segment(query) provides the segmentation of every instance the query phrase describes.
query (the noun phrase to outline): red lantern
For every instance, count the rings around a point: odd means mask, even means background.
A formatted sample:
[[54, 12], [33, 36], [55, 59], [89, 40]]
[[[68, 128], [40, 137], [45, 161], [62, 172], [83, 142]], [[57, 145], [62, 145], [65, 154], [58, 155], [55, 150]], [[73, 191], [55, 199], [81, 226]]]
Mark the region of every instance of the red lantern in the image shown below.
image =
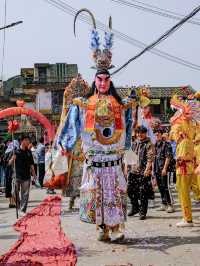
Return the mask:
[[12, 121], [8, 121], [8, 132], [11, 133], [15, 132], [19, 127], [19, 125], [18, 121], [14, 120], [10, 120]]

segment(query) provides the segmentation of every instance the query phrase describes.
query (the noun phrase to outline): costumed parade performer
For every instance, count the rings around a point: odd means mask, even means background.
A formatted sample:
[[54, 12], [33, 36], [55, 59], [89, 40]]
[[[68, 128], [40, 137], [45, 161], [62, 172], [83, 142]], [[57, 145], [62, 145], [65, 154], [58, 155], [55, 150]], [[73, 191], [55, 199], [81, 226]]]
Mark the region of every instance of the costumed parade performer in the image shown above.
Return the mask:
[[177, 163], [176, 167], [177, 185], [178, 192], [182, 210], [183, 216], [183, 220], [176, 225], [179, 227], [189, 227], [193, 226], [192, 218], [192, 214], [191, 201], [190, 195], [192, 183], [194, 177], [195, 163], [195, 152], [194, 141], [199, 120], [199, 114], [200, 110], [199, 103], [192, 100], [184, 100], [177, 96], [173, 96], [171, 100], [171, 107], [178, 110], [175, 114], [171, 119], [171, 126], [172, 124], [171, 132], [177, 144], [176, 151], [176, 157]]
[[[80, 197], [80, 189], [83, 170], [83, 163], [84, 159], [81, 147], [81, 138], [79, 138], [76, 143], [73, 149], [73, 151], [68, 158], [68, 171], [66, 174], [66, 180], [65, 185], [63, 189], [63, 195], [67, 197], [70, 197], [69, 206], [70, 211], [73, 208], [76, 197]], [[89, 85], [82, 78], [80, 74], [75, 78], [74, 78], [66, 89], [65, 88], [63, 105], [62, 120], [61, 118], [62, 123], [61, 127], [63, 127], [63, 123], [66, 118], [67, 113], [71, 104], [72, 104], [74, 98], [79, 97], [81, 97], [85, 95], [89, 92]]]
[[55, 140], [51, 148], [46, 157], [46, 165], [45, 186], [51, 188], [58, 188], [62, 189], [62, 194], [67, 197], [70, 197], [69, 204], [69, 209], [72, 210], [74, 203], [75, 199], [80, 196], [80, 190], [82, 174], [83, 156], [81, 148], [81, 139], [79, 138], [74, 147], [73, 150], [68, 158], [63, 154], [61, 149], [56, 145], [56, 141], [64, 125], [65, 120], [70, 106], [74, 98], [79, 97], [86, 95], [89, 91], [89, 85], [82, 78], [79, 73], [76, 78], [73, 78], [69, 85], [65, 88], [63, 100], [62, 114], [61, 115], [60, 124], [57, 130]]
[[[81, 189], [81, 192], [93, 192], [95, 199], [95, 221], [97, 226], [98, 240], [103, 241], [111, 239], [111, 241], [117, 241], [124, 238], [124, 223], [126, 220], [126, 180], [124, 175], [122, 166], [124, 150], [130, 147], [132, 126], [131, 109], [135, 102], [134, 100], [122, 100], [118, 95], [110, 77], [109, 69], [112, 67], [111, 62], [112, 55], [111, 50], [113, 42], [113, 35], [111, 31], [105, 33], [105, 43], [103, 52], [99, 48], [100, 45], [98, 33], [96, 30], [95, 20], [92, 14], [89, 10], [83, 9], [78, 12], [75, 18], [75, 23], [77, 17], [80, 12], [85, 11], [89, 13], [93, 21], [92, 39], [91, 46], [93, 50], [93, 57], [95, 61], [97, 70], [94, 81], [91, 88], [91, 92], [84, 97], [74, 99], [72, 104], [69, 109], [64, 126], [58, 139], [58, 143], [66, 150], [66, 154], [70, 155], [80, 135], [81, 136], [83, 152], [85, 157]], [[109, 24], [111, 29], [111, 19]]]
[[[196, 127], [194, 143], [195, 162], [195, 170], [200, 164], [200, 92], [197, 92], [193, 95], [191, 95], [188, 97], [192, 99], [190, 99], [190, 103], [192, 110], [192, 112], [194, 115], [196, 123]], [[195, 171], [193, 178], [192, 187], [193, 192], [198, 203], [200, 200], [200, 173], [199, 173]]]
[[[196, 133], [194, 144], [195, 144], [195, 163], [196, 169], [199, 165], [200, 167], [200, 123], [198, 123]], [[200, 192], [200, 172], [197, 171], [196, 173], [196, 177], [197, 181], [198, 189]]]
[[153, 144], [155, 144], [156, 141], [154, 133], [154, 129], [160, 128], [161, 122], [158, 118], [153, 117], [151, 110], [150, 90], [148, 86], [139, 86], [137, 89], [137, 96], [139, 105], [137, 107], [135, 118], [136, 124], [135, 122], [135, 127], [139, 126], [143, 126], [147, 128], [147, 135], [150, 139]]

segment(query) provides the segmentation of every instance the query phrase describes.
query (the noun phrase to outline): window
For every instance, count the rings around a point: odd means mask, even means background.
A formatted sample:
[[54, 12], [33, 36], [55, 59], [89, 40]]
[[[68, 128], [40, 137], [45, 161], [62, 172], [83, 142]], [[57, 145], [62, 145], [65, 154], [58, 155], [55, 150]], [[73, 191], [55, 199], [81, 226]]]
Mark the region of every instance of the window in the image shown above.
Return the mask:
[[158, 105], [153, 105], [151, 106], [152, 110], [152, 113], [153, 115], [157, 115], [161, 114], [161, 105], [160, 104]]
[[64, 90], [60, 91], [53, 91], [52, 94], [52, 103], [53, 113], [58, 114], [56, 113], [61, 113], [62, 111], [63, 98]]
[[46, 83], [47, 81], [47, 68], [45, 67], [38, 67], [38, 71], [39, 83]]

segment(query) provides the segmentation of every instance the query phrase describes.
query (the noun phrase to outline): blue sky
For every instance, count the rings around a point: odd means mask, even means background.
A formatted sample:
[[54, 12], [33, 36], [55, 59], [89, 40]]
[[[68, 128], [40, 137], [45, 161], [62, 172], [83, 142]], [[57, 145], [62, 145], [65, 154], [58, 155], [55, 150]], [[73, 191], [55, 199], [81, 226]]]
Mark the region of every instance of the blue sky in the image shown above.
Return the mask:
[[[79, 67], [79, 71], [86, 80], [91, 84], [94, 74], [94, 70], [90, 69], [93, 64], [91, 57], [91, 51], [89, 47], [90, 38], [89, 40], [90, 26], [80, 21], [77, 24], [77, 39], [73, 35], [73, 17], [52, 6], [43, 0], [7, 0], [7, 23], [23, 19], [24, 23], [12, 29], [7, 30], [6, 35], [6, 44], [4, 74], [4, 79], [19, 74], [21, 67], [32, 67], [34, 63], [46, 62], [53, 63], [60, 62], [77, 63]], [[118, 30], [136, 39], [149, 44], [169, 28], [177, 22], [177, 21], [141, 11], [128, 7], [121, 6], [109, 0], [76, 0], [72, 1], [66, 0], [62, 0], [77, 9], [85, 7], [91, 10], [95, 15], [97, 19], [106, 24], [110, 14], [113, 18], [113, 28]], [[190, 84], [196, 90], [200, 90], [200, 75], [199, 71], [188, 68], [166, 60], [150, 53], [147, 53], [136, 61], [132, 63], [123, 71], [112, 78], [116, 85], [133, 85], [148, 84], [152, 86], [178, 86]], [[156, 48], [182, 58], [196, 64], [200, 64], [199, 46], [200, 42], [200, 26], [187, 23], [178, 31]], [[166, 1], [156, 0], [140, 0], [146, 3], [155, 5], [178, 13], [187, 14], [195, 7], [200, 5], [200, 1], [194, 0], [170, 0]], [[113, 55], [113, 64], [118, 67], [141, 50], [116, 38], [114, 42]], [[3, 14], [4, 0], [0, 0], [0, 24], [3, 25]], [[3, 33], [1, 30], [0, 35], [0, 59], [2, 59], [2, 53]], [[200, 18], [200, 12], [195, 18]]]

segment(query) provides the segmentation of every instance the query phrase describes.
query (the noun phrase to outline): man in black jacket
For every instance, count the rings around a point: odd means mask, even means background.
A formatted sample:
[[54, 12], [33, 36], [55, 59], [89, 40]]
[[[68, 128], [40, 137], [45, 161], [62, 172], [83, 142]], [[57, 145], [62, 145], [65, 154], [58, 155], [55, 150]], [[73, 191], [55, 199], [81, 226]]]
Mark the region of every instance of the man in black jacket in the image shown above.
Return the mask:
[[20, 190], [21, 192], [21, 196], [20, 207], [21, 213], [20, 211], [20, 216], [23, 216], [26, 212], [29, 197], [29, 193], [31, 178], [31, 172], [33, 176], [36, 179], [36, 175], [34, 169], [34, 163], [31, 151], [28, 149], [30, 142], [29, 137], [27, 136], [22, 136], [21, 141], [20, 148], [16, 150], [9, 163], [9, 164], [13, 164], [15, 160], [16, 180], [16, 185], [18, 195]]
[[154, 158], [154, 147], [150, 140], [147, 136], [147, 130], [144, 126], [140, 126], [137, 130], [137, 136], [138, 136], [137, 140], [133, 143], [132, 148], [138, 157], [136, 166], [130, 171], [128, 178], [128, 186], [127, 190], [131, 203], [131, 209], [127, 216], [132, 216], [139, 212], [140, 220], [144, 220], [146, 217], [148, 206], [149, 192], [152, 192], [151, 176], [152, 170], [152, 166]]
[[170, 213], [174, 212], [174, 209], [172, 205], [172, 200], [171, 195], [169, 189], [169, 179], [168, 181], [169, 175], [169, 167], [170, 163], [173, 158], [172, 147], [170, 143], [165, 140], [163, 140], [162, 135], [163, 134], [162, 129], [157, 129], [154, 131], [156, 139], [155, 148], [154, 172], [154, 176], [155, 176], [158, 187], [161, 197], [162, 203], [159, 209], [159, 210], [164, 211], [166, 210], [169, 214]]

